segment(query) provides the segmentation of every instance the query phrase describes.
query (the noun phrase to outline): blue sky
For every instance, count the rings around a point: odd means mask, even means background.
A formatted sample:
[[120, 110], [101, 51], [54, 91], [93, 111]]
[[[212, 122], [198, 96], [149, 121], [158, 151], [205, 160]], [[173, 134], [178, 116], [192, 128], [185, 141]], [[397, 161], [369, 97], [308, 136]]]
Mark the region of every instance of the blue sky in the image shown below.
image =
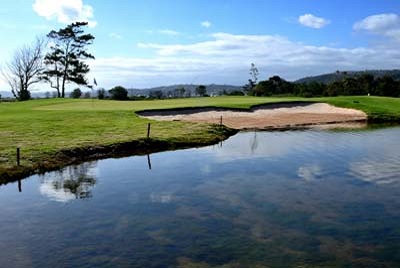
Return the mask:
[[[57, 30], [74, 21], [88, 21], [90, 26], [86, 29], [97, 38], [89, 49], [97, 59], [88, 63], [91, 67], [90, 79], [95, 77], [100, 86], [107, 88], [117, 85], [139, 88], [182, 83], [216, 83], [242, 85], [246, 83], [251, 62], [255, 63], [260, 72], [260, 79], [266, 79], [273, 75], [279, 75], [288, 80], [340, 70], [391, 69], [400, 67], [400, 2], [396, 0], [354, 0], [350, 1], [292, 0], [255, 0], [251, 1], [219, 0], [148, 0], [138, 1], [124, 0], [114, 1], [92, 0], [3, 0], [0, 9], [0, 29], [1, 33], [0, 64], [10, 59], [14, 50], [32, 42], [37, 35], [44, 35], [53, 29]], [[0, 81], [0, 88], [6, 87], [5, 81]]]

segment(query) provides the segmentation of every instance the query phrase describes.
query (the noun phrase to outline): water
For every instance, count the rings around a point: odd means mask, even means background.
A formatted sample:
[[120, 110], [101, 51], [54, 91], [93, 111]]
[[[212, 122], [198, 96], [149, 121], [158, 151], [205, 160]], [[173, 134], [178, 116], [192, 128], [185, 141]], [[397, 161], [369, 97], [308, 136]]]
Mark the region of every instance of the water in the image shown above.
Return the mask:
[[0, 267], [243, 267], [400, 267], [400, 127], [367, 131], [322, 131], [250, 132], [240, 133], [219, 145], [209, 147], [92, 162], [39, 176], [33, 176], [20, 182], [21, 193], [17, 183], [0, 186]]

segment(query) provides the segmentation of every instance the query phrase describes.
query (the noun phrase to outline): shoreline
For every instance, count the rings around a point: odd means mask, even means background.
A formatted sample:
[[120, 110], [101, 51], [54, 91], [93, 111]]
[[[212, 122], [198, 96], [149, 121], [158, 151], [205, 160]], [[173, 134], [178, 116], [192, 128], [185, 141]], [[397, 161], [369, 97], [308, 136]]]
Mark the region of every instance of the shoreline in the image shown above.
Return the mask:
[[150, 154], [160, 152], [208, 146], [216, 144], [224, 140], [237, 133], [239, 131], [222, 126], [215, 126], [214, 130], [215, 134], [214, 138], [205, 142], [169, 141], [159, 140], [151, 138], [146, 138], [108, 145], [102, 145], [64, 150], [59, 151], [36, 164], [28, 167], [24, 166], [15, 166], [0, 174], [0, 186], [20, 180], [36, 174], [43, 174], [43, 173], [60, 169], [66, 166], [83, 163], [83, 162], [99, 160], [109, 158], [120, 158], [129, 156]]
[[[373, 114], [368, 113], [368, 117], [364, 112], [365, 118], [354, 120], [332, 120], [325, 122], [309, 122], [298, 124], [289, 124], [272, 127], [254, 128], [243, 128], [237, 129], [225, 126], [221, 126], [216, 122], [209, 122], [212, 126], [208, 133], [213, 134], [207, 139], [190, 141], [182, 139], [171, 140], [167, 138], [159, 139], [148, 139], [142, 138], [106, 145], [100, 143], [96, 145], [63, 150], [63, 149], [51, 154], [44, 154], [29, 166], [11, 166], [2, 170], [0, 174], [0, 185], [18, 181], [32, 175], [56, 170], [69, 165], [77, 164], [88, 161], [92, 161], [110, 158], [116, 158], [137, 155], [142, 155], [164, 151], [199, 147], [211, 145], [215, 144], [226, 139], [240, 131], [252, 131], [256, 130], [273, 131], [299, 130], [313, 128], [321, 128], [325, 129], [337, 124], [348, 123], [365, 124], [370, 123], [399, 122], [399, 118], [377, 113]], [[290, 102], [252, 105], [250, 109], [240, 108], [225, 108], [209, 106], [205, 107], [193, 108], [154, 109], [148, 110], [135, 111], [141, 118], [145, 114], [154, 114], [167, 111], [175, 113], [182, 113], [182, 111], [199, 110], [208, 111], [208, 112], [217, 110], [222, 111], [238, 112], [250, 114], [254, 111], [261, 110], [286, 109], [294, 106], [303, 107], [316, 103], [317, 102], [299, 101]], [[362, 112], [359, 109], [354, 111]]]

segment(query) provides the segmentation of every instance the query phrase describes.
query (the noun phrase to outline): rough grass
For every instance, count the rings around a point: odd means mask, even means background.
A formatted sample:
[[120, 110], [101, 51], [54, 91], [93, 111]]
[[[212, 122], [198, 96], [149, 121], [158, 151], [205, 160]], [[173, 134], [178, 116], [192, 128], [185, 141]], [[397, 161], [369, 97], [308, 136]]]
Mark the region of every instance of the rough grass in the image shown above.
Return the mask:
[[[177, 122], [159, 122], [141, 118], [134, 111], [158, 109], [165, 109], [189, 107], [221, 107], [247, 109], [255, 105], [280, 102], [303, 101], [312, 101], [325, 102], [342, 107], [356, 108], [365, 111], [371, 118], [386, 120], [400, 120], [400, 99], [373, 97], [345, 97], [306, 99], [300, 98], [219, 97], [148, 101], [120, 101], [98, 100], [54, 99], [10, 103], [6, 102], [0, 102], [0, 177], [6, 173], [13, 175], [13, 171], [22, 169], [32, 171], [41, 163], [51, 160], [59, 151], [72, 150], [79, 148], [94, 148], [100, 146], [109, 146], [134, 141], [140, 141], [145, 139], [147, 131], [147, 123], [151, 122], [151, 140], [168, 143], [204, 145], [225, 138], [227, 134], [226, 130], [205, 124]], [[21, 148], [21, 167], [16, 169], [16, 147]]]

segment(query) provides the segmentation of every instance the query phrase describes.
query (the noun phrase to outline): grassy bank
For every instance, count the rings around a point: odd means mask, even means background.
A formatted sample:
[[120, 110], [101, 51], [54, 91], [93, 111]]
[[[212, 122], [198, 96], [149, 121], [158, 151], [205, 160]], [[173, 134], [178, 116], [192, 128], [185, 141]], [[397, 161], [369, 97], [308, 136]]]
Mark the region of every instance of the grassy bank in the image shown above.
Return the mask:
[[[400, 99], [373, 97], [345, 97], [312, 99], [292, 98], [221, 97], [214, 98], [198, 98], [150, 101], [136, 101], [124, 102], [101, 100], [78, 100], [66, 99], [36, 100], [25, 102], [8, 103], [4, 102], [0, 103], [0, 182], [4, 182], [37, 172], [57, 168], [61, 166], [86, 160], [105, 157], [120, 154], [125, 155], [193, 146], [201, 146], [217, 142], [231, 135], [232, 131], [223, 127], [195, 123], [173, 122], [162, 122], [152, 121], [138, 117], [134, 112], [143, 110], [181, 108], [186, 107], [221, 107], [247, 109], [255, 105], [278, 102], [303, 101], [318, 101], [330, 103], [337, 106], [355, 108], [365, 111], [370, 117], [376, 120], [400, 120]], [[21, 148], [21, 167], [16, 167], [16, 147]], [[151, 121], [151, 139], [146, 139], [147, 125]]]
[[380, 97], [357, 96], [353, 97], [345, 97], [323, 98], [317, 98], [312, 100], [324, 102], [331, 104], [335, 106], [347, 108], [352, 108], [364, 111], [368, 116], [370, 122], [388, 122], [392, 121], [396, 122], [400, 122], [400, 98]]

